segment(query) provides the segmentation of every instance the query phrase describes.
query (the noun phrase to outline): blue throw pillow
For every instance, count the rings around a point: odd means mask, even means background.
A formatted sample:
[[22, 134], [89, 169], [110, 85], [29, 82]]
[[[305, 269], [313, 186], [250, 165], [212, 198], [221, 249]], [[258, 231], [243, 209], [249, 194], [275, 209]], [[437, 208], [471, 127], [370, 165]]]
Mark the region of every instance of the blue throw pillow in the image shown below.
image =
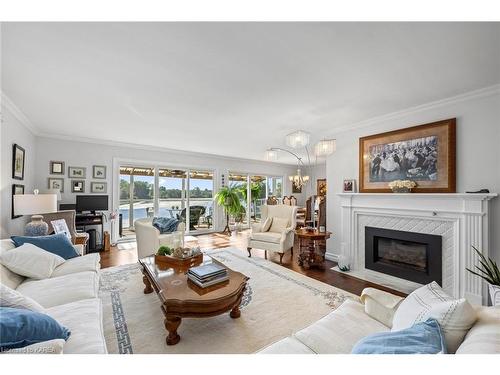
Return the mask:
[[76, 250], [73, 246], [71, 242], [64, 233], [45, 236], [30, 237], [26, 236], [12, 236], [11, 238], [14, 243], [16, 247], [18, 247], [26, 243], [30, 243], [47, 251], [60, 256], [65, 259], [73, 258], [79, 256], [78, 252]]
[[429, 354], [446, 353], [446, 346], [442, 332], [438, 322], [434, 319], [428, 319], [427, 321], [416, 324], [409, 328], [398, 331], [373, 334], [362, 339], [356, 344], [352, 350], [352, 354]]
[[6, 307], [0, 307], [0, 351], [23, 347], [37, 343], [55, 339], [62, 339], [67, 340], [71, 333], [68, 329], [62, 326], [53, 318], [45, 314], [25, 309], [21, 309]]
[[152, 225], [160, 231], [160, 234], [170, 233], [176, 231], [179, 223], [179, 220], [174, 218], [160, 217], [154, 217], [152, 223]]

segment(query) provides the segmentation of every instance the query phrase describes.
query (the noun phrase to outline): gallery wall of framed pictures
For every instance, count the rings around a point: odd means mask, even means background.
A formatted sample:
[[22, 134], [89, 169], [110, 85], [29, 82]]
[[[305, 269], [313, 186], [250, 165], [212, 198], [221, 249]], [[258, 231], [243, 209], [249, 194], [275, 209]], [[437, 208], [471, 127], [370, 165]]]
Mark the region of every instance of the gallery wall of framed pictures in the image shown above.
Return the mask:
[[[107, 182], [101, 181], [106, 179], [107, 173], [107, 167], [103, 165], [94, 165], [90, 168], [92, 172], [91, 176], [87, 176], [87, 167], [71, 165], [67, 167], [67, 177], [69, 180], [69, 192], [76, 194], [87, 193], [87, 178], [89, 177], [93, 180], [102, 180], [100, 181], [89, 181], [90, 185], [88, 192], [98, 194], [107, 194]], [[49, 176], [47, 179], [48, 185], [48, 189], [55, 189], [63, 193], [65, 192], [65, 177], [66, 171], [65, 167], [66, 163], [63, 161], [49, 161]]]

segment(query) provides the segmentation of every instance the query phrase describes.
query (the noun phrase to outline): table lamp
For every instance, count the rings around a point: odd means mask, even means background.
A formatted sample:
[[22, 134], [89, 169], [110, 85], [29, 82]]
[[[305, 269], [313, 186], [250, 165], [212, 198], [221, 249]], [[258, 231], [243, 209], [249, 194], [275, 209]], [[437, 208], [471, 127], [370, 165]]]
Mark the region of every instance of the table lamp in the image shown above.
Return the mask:
[[14, 211], [15, 215], [33, 215], [31, 218], [31, 222], [27, 223], [25, 227], [25, 236], [43, 236], [48, 234], [48, 224], [44, 222], [41, 213], [57, 212], [57, 194], [38, 194], [38, 190], [34, 190], [34, 194], [28, 194], [14, 195]]

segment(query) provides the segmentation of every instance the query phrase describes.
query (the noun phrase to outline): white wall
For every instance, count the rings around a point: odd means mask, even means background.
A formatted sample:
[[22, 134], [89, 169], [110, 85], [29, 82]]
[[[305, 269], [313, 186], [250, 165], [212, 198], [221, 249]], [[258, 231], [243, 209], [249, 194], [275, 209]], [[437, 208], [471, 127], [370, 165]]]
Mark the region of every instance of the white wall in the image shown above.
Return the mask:
[[307, 184], [305, 190], [305, 199], [312, 195], [315, 195], [317, 192], [317, 179], [322, 179], [326, 178], [326, 162], [321, 164], [316, 165], [309, 167], [306, 171], [307, 175], [309, 175], [310, 179], [310, 183]]
[[[358, 169], [358, 163], [359, 137], [455, 117], [457, 118], [457, 192], [473, 191], [482, 188], [488, 188], [491, 192], [500, 193], [500, 93], [496, 91], [485, 96], [478, 96], [426, 106], [384, 121], [376, 121], [367, 126], [354, 130], [336, 134], [337, 142], [337, 151], [327, 159], [328, 198], [327, 202], [328, 208], [328, 229], [339, 234], [341, 225], [340, 214], [340, 200], [336, 194], [342, 191], [342, 179], [347, 178], [356, 178], [359, 182]], [[489, 251], [500, 263], [500, 197], [491, 201], [490, 222], [491, 241]], [[335, 235], [328, 243], [327, 250], [329, 254], [340, 254], [340, 238]]]
[[[295, 172], [295, 167], [281, 164], [199, 154], [189, 152], [166, 151], [158, 149], [151, 149], [120, 145], [110, 145], [73, 141], [62, 139], [39, 137], [37, 141], [37, 154], [35, 179], [36, 185], [42, 189], [47, 187], [49, 174], [49, 161], [54, 160], [65, 162], [65, 185], [61, 203], [74, 203], [76, 199], [76, 194], [72, 193], [67, 171], [68, 166], [87, 167], [85, 194], [90, 194], [90, 182], [99, 180], [92, 180], [92, 165], [107, 165], [107, 172], [108, 194], [110, 198], [110, 207], [116, 207], [116, 202], [112, 202], [113, 189], [118, 190], [119, 181], [113, 178], [113, 162], [117, 167], [120, 162], [131, 161], [137, 161], [140, 166], [140, 161], [149, 163], [174, 167], [213, 169], [217, 177], [216, 187], [220, 186], [220, 176], [224, 172], [227, 185], [228, 171], [244, 172], [280, 176], [284, 176], [284, 194], [291, 195], [291, 185], [288, 179], [288, 175]], [[219, 230], [223, 217], [219, 213]]]
[[[23, 234], [25, 224], [29, 220], [29, 216], [25, 216], [15, 219], [11, 219], [12, 199], [12, 184], [20, 184], [25, 186], [25, 193], [32, 193], [34, 186], [36, 141], [34, 134], [26, 127], [4, 106], [2, 101], [0, 140], [1, 170], [0, 179], [0, 238], [5, 238], [11, 235], [18, 235]], [[25, 171], [24, 180], [18, 180], [12, 179], [12, 144], [17, 144], [25, 149]]]

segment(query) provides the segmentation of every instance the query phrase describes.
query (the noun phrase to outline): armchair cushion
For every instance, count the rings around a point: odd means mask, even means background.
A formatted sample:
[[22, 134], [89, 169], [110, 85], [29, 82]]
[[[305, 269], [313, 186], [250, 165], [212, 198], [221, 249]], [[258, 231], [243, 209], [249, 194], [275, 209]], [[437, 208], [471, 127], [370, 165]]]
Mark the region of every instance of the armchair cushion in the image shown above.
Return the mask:
[[263, 232], [268, 232], [270, 230], [272, 223], [273, 219], [270, 217], [269, 217], [265, 219], [266, 220], [262, 223], [261, 230]]
[[281, 236], [282, 237], [280, 233], [266, 232], [259, 232], [255, 233], [252, 233], [251, 238], [252, 240], [265, 242], [269, 242], [279, 244], [281, 240]]
[[283, 233], [287, 228], [289, 224], [289, 219], [285, 218], [273, 217], [271, 226], [269, 230], [269, 232], [278, 233]]

